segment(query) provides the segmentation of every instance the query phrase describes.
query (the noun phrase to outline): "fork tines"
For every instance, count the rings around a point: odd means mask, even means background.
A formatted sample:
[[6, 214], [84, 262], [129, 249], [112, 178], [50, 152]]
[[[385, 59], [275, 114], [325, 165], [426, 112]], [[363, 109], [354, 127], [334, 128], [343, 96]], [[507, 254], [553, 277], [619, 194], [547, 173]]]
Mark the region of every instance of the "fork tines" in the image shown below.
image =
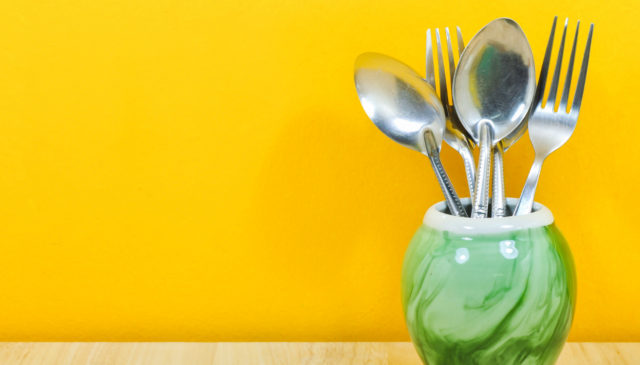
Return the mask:
[[[436, 36], [436, 41], [438, 53], [439, 79], [440, 99], [445, 107], [445, 111], [448, 118], [451, 106], [448, 100], [448, 96], [447, 81], [444, 68], [444, 58], [442, 50], [439, 28], [436, 28], [435, 32]], [[426, 81], [437, 91], [435, 84], [434, 57], [432, 48], [431, 29], [427, 29], [426, 54]], [[451, 39], [448, 26], [445, 29], [447, 43], [450, 80], [452, 83], [455, 70], [455, 64], [451, 42]], [[461, 33], [460, 28], [456, 26], [457, 34], [457, 40], [459, 56], [461, 55], [464, 48], [464, 44]]]
[[[581, 69], [572, 106], [570, 111], [566, 111], [567, 108], [570, 90], [580, 23], [580, 21], [578, 21], [563, 90], [559, 106], [559, 111], [564, 111], [568, 113], [575, 114], [579, 113], [581, 103], [586, 79], [592, 38], [594, 25], [591, 24], [583, 58]], [[542, 108], [542, 101], [547, 78], [554, 38], [557, 19], [557, 15], [554, 19], [551, 33], [540, 73], [539, 81], [533, 105], [534, 108]], [[565, 41], [568, 22], [568, 17], [565, 23], [558, 54], [558, 58], [546, 103], [544, 109], [554, 109], [557, 95]]]

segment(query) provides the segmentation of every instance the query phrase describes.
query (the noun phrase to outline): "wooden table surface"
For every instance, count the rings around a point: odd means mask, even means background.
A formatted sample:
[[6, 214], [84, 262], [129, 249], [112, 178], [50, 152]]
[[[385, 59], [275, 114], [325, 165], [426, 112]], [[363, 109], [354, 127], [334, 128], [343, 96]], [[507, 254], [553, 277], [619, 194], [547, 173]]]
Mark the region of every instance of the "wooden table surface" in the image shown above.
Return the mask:
[[[296, 365], [300, 364], [309, 365], [329, 364], [333, 365], [362, 364], [399, 364], [422, 365], [411, 343], [404, 342], [366, 343], [291, 343], [281, 342], [279, 343], [0, 343], [0, 364], [5, 365], [138, 365], [146, 364], [161, 365], [239, 364], [256, 365]], [[557, 365], [621, 364], [640, 365], [640, 343], [567, 343]]]

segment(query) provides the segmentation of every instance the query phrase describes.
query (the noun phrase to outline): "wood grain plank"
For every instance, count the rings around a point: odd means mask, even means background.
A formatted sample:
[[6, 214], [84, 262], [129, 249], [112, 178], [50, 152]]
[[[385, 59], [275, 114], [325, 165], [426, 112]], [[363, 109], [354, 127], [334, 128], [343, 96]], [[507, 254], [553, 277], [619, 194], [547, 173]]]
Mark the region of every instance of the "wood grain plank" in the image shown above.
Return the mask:
[[157, 365], [180, 365], [184, 364], [203, 365], [210, 365], [214, 362], [217, 347], [217, 343], [0, 343], [0, 364], [7, 365], [140, 365], [152, 364]]
[[[5, 365], [210, 365], [325, 365], [422, 365], [411, 343], [405, 342], [375, 343], [281, 343], [0, 343], [0, 364]], [[567, 343], [557, 365], [640, 365], [640, 343]]]
[[393, 364], [422, 365], [411, 343], [258, 343], [220, 343], [214, 365], [225, 365], [229, 364], [240, 365], [260, 364], [269, 365], [315, 365], [334, 364], [341, 365], [364, 364], [379, 365]]
[[567, 343], [558, 361], [557, 365], [607, 364], [616, 365], [635, 365], [640, 364], [640, 344], [636, 343]]

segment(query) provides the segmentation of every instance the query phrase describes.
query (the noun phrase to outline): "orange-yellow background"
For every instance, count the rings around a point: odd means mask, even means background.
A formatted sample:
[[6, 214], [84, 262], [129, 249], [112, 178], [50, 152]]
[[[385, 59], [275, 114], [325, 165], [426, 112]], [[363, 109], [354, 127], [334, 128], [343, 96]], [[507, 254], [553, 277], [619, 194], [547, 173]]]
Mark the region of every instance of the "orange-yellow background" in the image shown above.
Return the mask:
[[[581, 118], [573, 138], [545, 163], [536, 199], [550, 207], [574, 251], [579, 281], [578, 307], [570, 341], [640, 341], [640, 254], [638, 137], [640, 133], [637, 110], [640, 56], [637, 27], [640, 8], [636, 0], [596, 1], [363, 1], [227, 1], [73, 0], [69, 1], [4, 1], [0, 12], [0, 340], [224, 341], [408, 341], [402, 316], [399, 285], [403, 253], [427, 206], [443, 199], [426, 157], [391, 142], [368, 120], [359, 103], [353, 82], [353, 63], [357, 55], [370, 50], [392, 55], [423, 73], [425, 29], [461, 25], [466, 41], [489, 20], [506, 15], [518, 21], [529, 37], [539, 70], [553, 15], [571, 16], [570, 38], [577, 18], [584, 20], [578, 49], [583, 49], [589, 22], [597, 24]], [[527, 135], [506, 155], [507, 195], [518, 197], [534, 155]], [[449, 147], [443, 147], [443, 161], [460, 193], [466, 191], [461, 160]]]

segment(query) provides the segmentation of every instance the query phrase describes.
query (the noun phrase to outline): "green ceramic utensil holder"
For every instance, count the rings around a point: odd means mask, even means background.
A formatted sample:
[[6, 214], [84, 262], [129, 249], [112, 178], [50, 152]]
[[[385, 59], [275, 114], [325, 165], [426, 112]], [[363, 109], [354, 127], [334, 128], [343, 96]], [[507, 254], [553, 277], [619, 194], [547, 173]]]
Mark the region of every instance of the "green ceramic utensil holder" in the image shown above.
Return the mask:
[[[415, 347], [424, 363], [430, 365], [506, 365], [517, 364], [538, 365], [555, 364], [569, 333], [576, 306], [576, 278], [574, 262], [569, 246], [554, 222], [554, 217], [548, 208], [535, 202], [532, 214], [513, 217], [478, 219], [456, 217], [448, 214], [445, 203], [441, 202], [429, 208], [420, 227], [413, 238], [406, 252], [402, 272], [402, 302], [406, 324]], [[508, 204], [512, 211], [518, 199], [509, 198]], [[462, 201], [469, 207], [469, 199]]]

